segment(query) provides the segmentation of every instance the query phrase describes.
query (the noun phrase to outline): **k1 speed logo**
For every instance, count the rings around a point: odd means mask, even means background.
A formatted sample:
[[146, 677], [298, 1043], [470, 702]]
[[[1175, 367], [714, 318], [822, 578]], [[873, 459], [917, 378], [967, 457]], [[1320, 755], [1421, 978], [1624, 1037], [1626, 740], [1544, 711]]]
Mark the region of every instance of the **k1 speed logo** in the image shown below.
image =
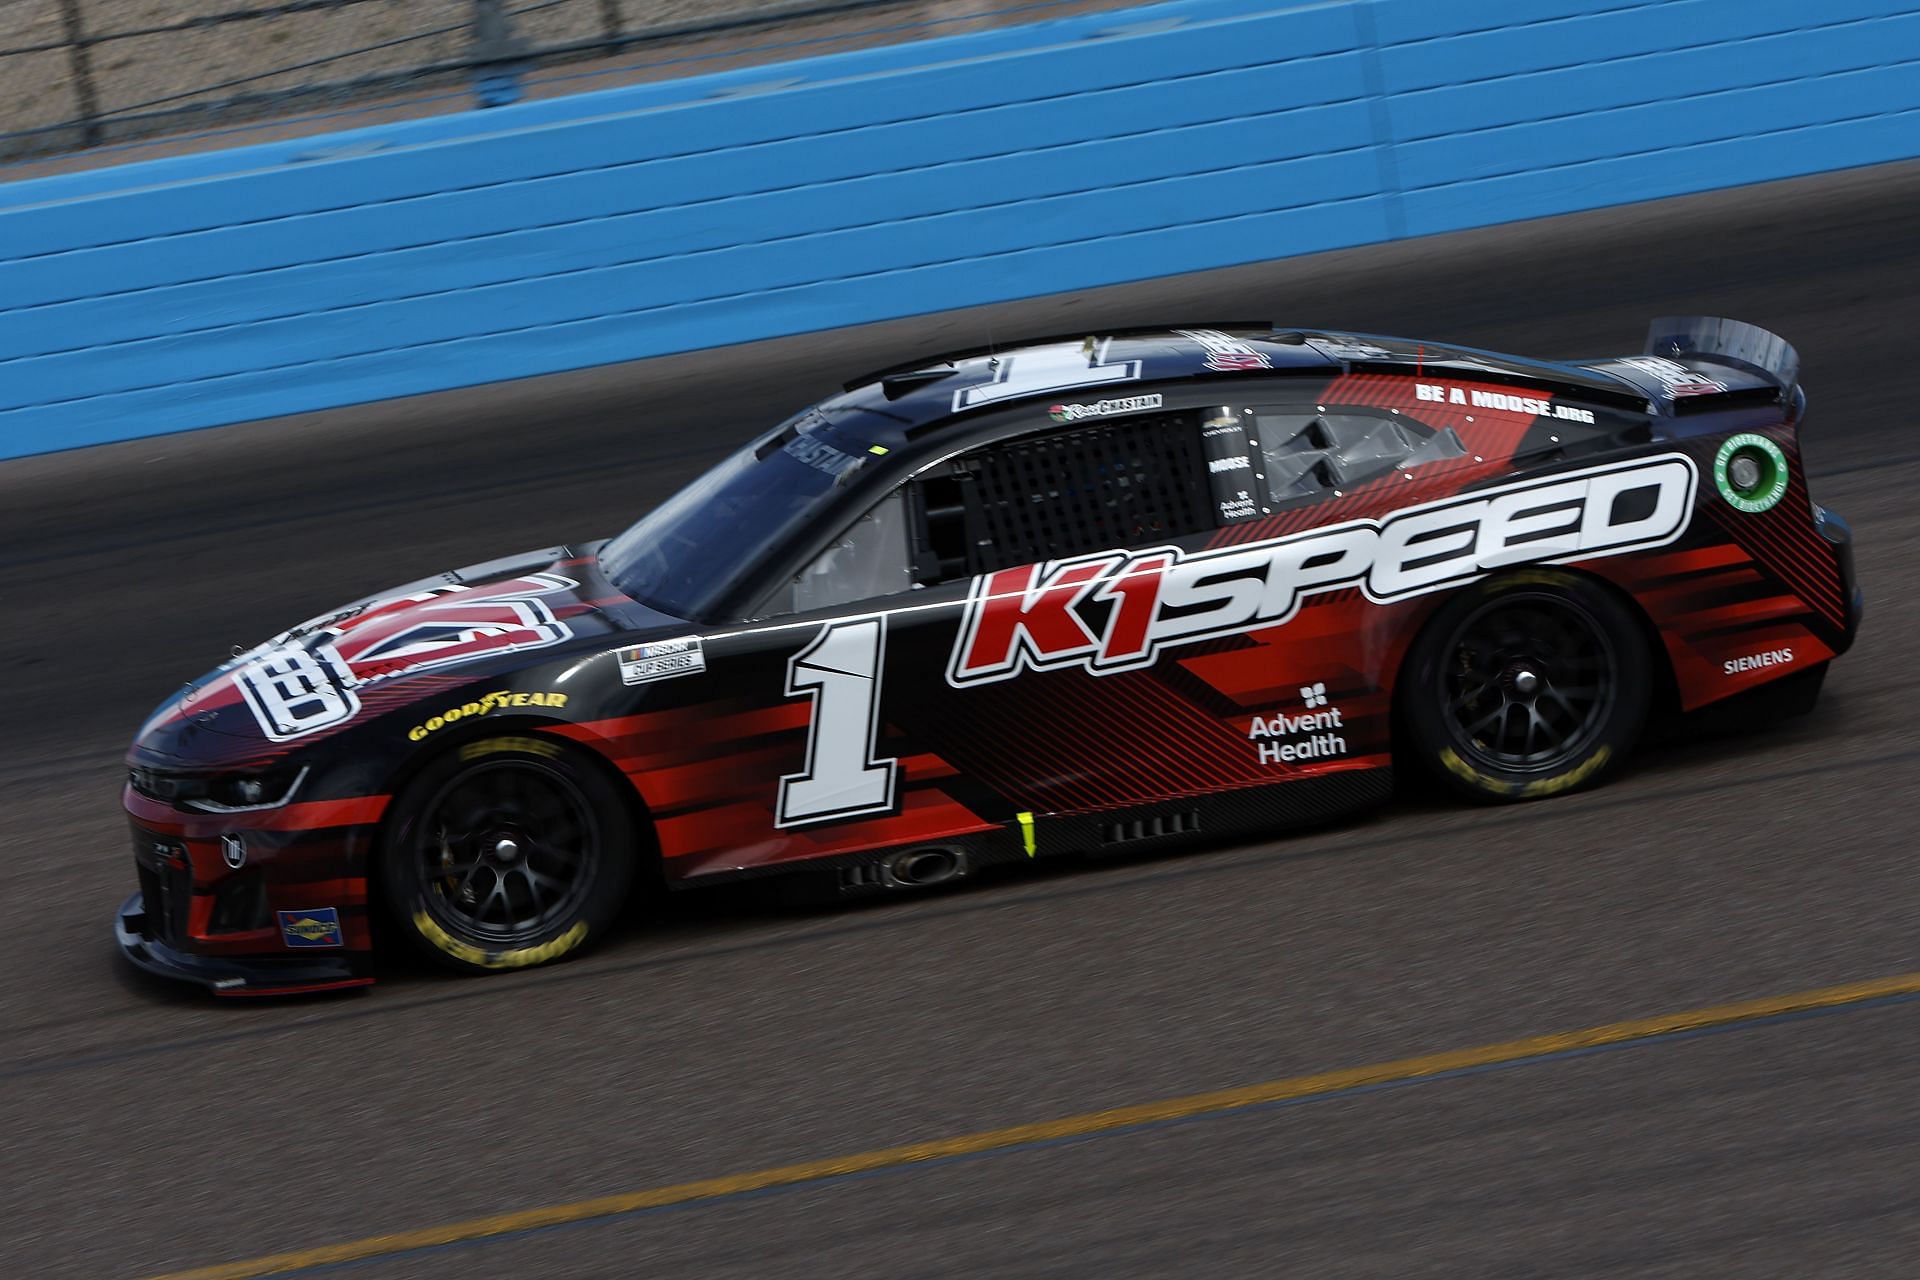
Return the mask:
[[1136, 552], [1112, 551], [977, 576], [947, 672], [950, 684], [963, 685], [1007, 679], [1027, 669], [1078, 666], [1100, 675], [1149, 665], [1161, 648], [1277, 625], [1291, 618], [1307, 595], [1357, 585], [1375, 602], [1385, 603], [1460, 585], [1514, 564], [1584, 560], [1665, 545], [1682, 535], [1691, 517], [1698, 470], [1685, 455], [1669, 454], [1514, 483], [1392, 512], [1382, 519], [1347, 522], [1268, 542], [1191, 554], [1169, 546]]

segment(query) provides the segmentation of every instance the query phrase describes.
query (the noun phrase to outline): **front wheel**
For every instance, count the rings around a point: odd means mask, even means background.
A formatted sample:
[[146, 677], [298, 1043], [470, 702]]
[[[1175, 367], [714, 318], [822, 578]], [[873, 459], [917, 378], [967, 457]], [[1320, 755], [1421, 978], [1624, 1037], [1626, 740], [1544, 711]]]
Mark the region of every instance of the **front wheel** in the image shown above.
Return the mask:
[[469, 972], [499, 971], [544, 964], [578, 952], [601, 937], [620, 908], [632, 881], [635, 844], [632, 820], [613, 783], [569, 748], [542, 738], [513, 736], [473, 741], [429, 764], [398, 798], [384, 838], [381, 881], [388, 905], [401, 930], [418, 949], [445, 966]]
[[1636, 622], [1611, 592], [1591, 579], [1560, 571], [1537, 570], [1486, 580], [1458, 594], [1437, 612], [1422, 633], [1403, 675], [1402, 706], [1411, 747], [1442, 781], [1480, 800], [1497, 801], [1533, 799], [1596, 783], [1617, 765], [1638, 738], [1647, 710], [1649, 656]]

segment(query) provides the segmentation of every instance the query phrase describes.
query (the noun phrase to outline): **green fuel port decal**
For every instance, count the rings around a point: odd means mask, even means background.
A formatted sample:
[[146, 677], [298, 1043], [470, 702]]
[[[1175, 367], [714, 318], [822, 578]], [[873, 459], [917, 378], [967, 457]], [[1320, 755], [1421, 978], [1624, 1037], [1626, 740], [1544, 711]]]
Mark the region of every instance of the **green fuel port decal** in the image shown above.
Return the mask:
[[1745, 513], [1756, 514], [1771, 510], [1784, 495], [1788, 486], [1788, 464], [1784, 453], [1774, 441], [1760, 434], [1740, 433], [1728, 438], [1719, 449], [1714, 462], [1714, 478], [1720, 494], [1730, 505]]

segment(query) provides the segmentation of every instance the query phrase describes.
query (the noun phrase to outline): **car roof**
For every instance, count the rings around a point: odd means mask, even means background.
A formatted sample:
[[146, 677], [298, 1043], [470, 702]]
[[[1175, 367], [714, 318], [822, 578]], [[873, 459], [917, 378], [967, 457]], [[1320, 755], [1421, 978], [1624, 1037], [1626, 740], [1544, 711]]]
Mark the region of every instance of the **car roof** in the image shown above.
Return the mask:
[[840, 426], [854, 426], [877, 444], [916, 439], [960, 418], [1024, 403], [1113, 401], [1138, 393], [1140, 388], [1204, 379], [1258, 380], [1293, 375], [1365, 372], [1418, 373], [1493, 381], [1638, 410], [1647, 408], [1644, 393], [1618, 377], [1584, 367], [1531, 360], [1455, 346], [1331, 330], [1278, 328], [1263, 322], [1219, 322], [1191, 327], [1112, 330], [1072, 336], [1033, 339], [909, 362], [862, 376], [816, 408]]

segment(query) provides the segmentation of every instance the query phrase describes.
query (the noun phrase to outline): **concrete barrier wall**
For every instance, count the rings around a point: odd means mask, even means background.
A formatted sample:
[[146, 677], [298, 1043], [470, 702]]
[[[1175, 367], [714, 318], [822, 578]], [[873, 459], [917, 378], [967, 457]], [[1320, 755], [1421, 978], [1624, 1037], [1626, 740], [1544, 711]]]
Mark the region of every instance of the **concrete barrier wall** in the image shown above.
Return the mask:
[[1354, 0], [1306, 6], [1243, 0], [1181, 2], [502, 109], [0, 186], [0, 457], [182, 430], [1747, 183], [1920, 155], [1920, 0], [1533, 0]]

